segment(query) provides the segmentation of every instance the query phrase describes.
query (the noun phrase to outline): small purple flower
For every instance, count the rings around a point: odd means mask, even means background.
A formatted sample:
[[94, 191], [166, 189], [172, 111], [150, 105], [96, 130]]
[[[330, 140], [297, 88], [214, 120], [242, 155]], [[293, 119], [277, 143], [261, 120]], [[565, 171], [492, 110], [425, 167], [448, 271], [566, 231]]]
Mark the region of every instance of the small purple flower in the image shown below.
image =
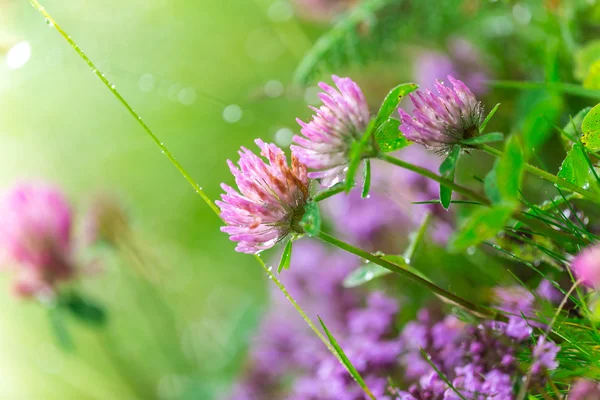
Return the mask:
[[359, 86], [349, 78], [341, 78], [334, 75], [332, 78], [337, 87], [336, 89], [322, 82], [318, 85], [325, 92], [318, 94], [323, 104], [319, 109], [310, 107], [316, 112], [309, 124], [297, 119], [302, 128], [301, 130], [302, 136], [298, 135], [294, 136], [293, 140], [295, 144], [291, 146], [292, 153], [303, 163], [313, 171], [308, 174], [309, 178], [320, 179], [323, 186], [330, 186], [342, 180], [348, 164], [349, 153], [352, 143], [362, 137], [370, 119], [368, 104]]
[[558, 303], [562, 300], [563, 296], [559, 290], [548, 280], [544, 278], [540, 283], [536, 291], [539, 296], [544, 299], [552, 303]]
[[462, 140], [472, 138], [479, 135], [479, 128], [484, 118], [484, 108], [467, 86], [461, 81], [448, 76], [448, 80], [452, 83], [453, 89], [448, 88], [441, 82], [436, 82], [437, 96], [429, 90], [421, 91], [409, 95], [414, 107], [414, 118], [401, 108], [399, 110], [402, 122], [401, 129], [407, 139], [421, 144], [440, 153], [446, 153], [457, 143]]
[[546, 341], [545, 337], [542, 336], [533, 350], [532, 356], [534, 361], [531, 368], [532, 373], [536, 375], [548, 370], [555, 370], [558, 366], [558, 362], [555, 358], [560, 350], [560, 347], [550, 341]]
[[572, 261], [571, 267], [577, 279], [582, 281], [582, 283], [590, 287], [596, 288], [600, 287], [600, 245], [597, 244], [586, 248], [579, 253]]
[[20, 184], [8, 191], [0, 201], [0, 246], [6, 262], [15, 265], [18, 274], [15, 290], [18, 295], [25, 297], [52, 293], [59, 282], [72, 278], [75, 272], [71, 260], [71, 239], [72, 217], [71, 207], [58, 188], [43, 184]]
[[568, 398], [570, 400], [596, 400], [600, 398], [600, 385], [599, 383], [583, 379], [578, 379], [571, 387]]
[[220, 230], [229, 234], [232, 241], [238, 242], [236, 251], [253, 254], [272, 247], [292, 232], [303, 233], [299, 223], [304, 213], [304, 209], [309, 197], [309, 183], [306, 167], [293, 154], [291, 166], [288, 166], [285, 155], [282, 150], [273, 144], [268, 144], [257, 138], [255, 142], [261, 150], [261, 155], [268, 160], [268, 164], [249, 150], [242, 147], [240, 152], [239, 169], [228, 159], [228, 164], [240, 192], [225, 184], [221, 185], [226, 193], [222, 195], [222, 201], [215, 202], [221, 208], [221, 216], [227, 225]]

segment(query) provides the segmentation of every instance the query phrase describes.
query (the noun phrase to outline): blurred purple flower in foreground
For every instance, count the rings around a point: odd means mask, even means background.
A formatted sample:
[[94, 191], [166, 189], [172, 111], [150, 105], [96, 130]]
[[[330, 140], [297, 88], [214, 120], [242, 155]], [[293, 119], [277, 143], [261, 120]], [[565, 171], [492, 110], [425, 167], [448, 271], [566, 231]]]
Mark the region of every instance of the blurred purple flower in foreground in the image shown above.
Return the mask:
[[232, 241], [238, 242], [236, 251], [253, 254], [272, 247], [292, 232], [302, 233], [299, 223], [304, 213], [304, 209], [309, 197], [309, 183], [306, 167], [292, 154], [291, 167], [287, 165], [286, 157], [282, 150], [273, 144], [268, 144], [257, 138], [255, 142], [261, 150], [261, 155], [267, 159], [269, 163], [244, 147], [239, 152], [240, 157], [238, 169], [229, 159], [228, 164], [240, 192], [225, 184], [221, 185], [226, 193], [222, 195], [222, 201], [215, 202], [221, 208], [221, 216], [227, 225], [220, 230], [229, 234]]
[[312, 20], [325, 21], [330, 21], [335, 15], [348, 9], [358, 2], [358, 0], [294, 0], [301, 14]]
[[428, 148], [440, 153], [444, 153], [450, 150], [453, 145], [464, 139], [468, 139], [479, 135], [479, 128], [484, 118], [484, 112], [483, 107], [466, 85], [461, 81], [448, 76], [453, 88], [451, 89], [438, 81], [435, 85], [438, 95], [433, 94], [428, 88], [424, 91], [418, 91], [409, 95], [414, 107], [413, 118], [400, 107], [399, 111], [402, 122], [401, 129], [407, 139], [421, 144]]
[[600, 287], [600, 245], [596, 244], [582, 250], [572, 261], [571, 267], [577, 279], [581, 281], [584, 284], [590, 287], [596, 288]]
[[71, 238], [72, 216], [70, 205], [57, 188], [43, 184], [26, 183], [17, 185], [4, 194], [0, 202], [0, 245], [5, 263], [16, 267], [17, 278], [14, 288], [17, 294], [24, 297], [37, 296], [53, 296], [57, 283], [71, 279], [75, 273], [71, 260], [72, 242]]
[[308, 174], [309, 178], [320, 179], [323, 186], [330, 186], [343, 179], [348, 163], [349, 153], [352, 143], [362, 137], [369, 122], [370, 116], [368, 105], [364, 96], [358, 85], [349, 78], [341, 78], [334, 75], [332, 78], [338, 89], [336, 89], [322, 82], [318, 85], [325, 92], [318, 94], [323, 104], [319, 109], [310, 107], [316, 112], [309, 124], [297, 119], [302, 128], [301, 130], [302, 136], [296, 135], [293, 139], [295, 145], [290, 146], [293, 154], [303, 163], [313, 171]]

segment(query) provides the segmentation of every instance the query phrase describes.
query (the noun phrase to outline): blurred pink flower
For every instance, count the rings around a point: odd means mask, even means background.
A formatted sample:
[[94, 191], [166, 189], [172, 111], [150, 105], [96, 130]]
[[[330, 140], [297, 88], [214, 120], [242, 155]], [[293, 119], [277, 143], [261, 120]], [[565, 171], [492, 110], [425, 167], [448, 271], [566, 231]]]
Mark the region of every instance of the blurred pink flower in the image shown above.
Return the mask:
[[221, 210], [221, 217], [227, 225], [220, 230], [229, 234], [232, 241], [238, 242], [236, 251], [253, 254], [272, 247], [292, 232], [303, 233], [299, 223], [304, 213], [304, 209], [309, 197], [309, 183], [306, 167], [293, 155], [290, 167], [282, 150], [273, 144], [268, 144], [257, 138], [255, 142], [261, 150], [261, 155], [267, 159], [269, 163], [246, 148], [241, 147], [239, 164], [239, 168], [228, 159], [228, 164], [240, 192], [225, 184], [221, 185], [226, 193], [221, 196], [223, 201], [216, 201]]
[[359, 1], [357, 0], [294, 0], [295, 5], [296, 4], [300, 14], [305, 18], [320, 21], [328, 21], [337, 14], [347, 10]]
[[571, 267], [577, 279], [582, 281], [582, 283], [588, 286], [596, 288], [600, 287], [600, 244], [594, 245], [584, 249], [573, 259]]
[[44, 184], [22, 183], [7, 191], [0, 201], [0, 245], [6, 264], [13, 265], [18, 273], [14, 289], [19, 296], [27, 297], [53, 293], [58, 282], [68, 280], [75, 274], [71, 259], [71, 237], [72, 215], [70, 206], [62, 194], [57, 188]]

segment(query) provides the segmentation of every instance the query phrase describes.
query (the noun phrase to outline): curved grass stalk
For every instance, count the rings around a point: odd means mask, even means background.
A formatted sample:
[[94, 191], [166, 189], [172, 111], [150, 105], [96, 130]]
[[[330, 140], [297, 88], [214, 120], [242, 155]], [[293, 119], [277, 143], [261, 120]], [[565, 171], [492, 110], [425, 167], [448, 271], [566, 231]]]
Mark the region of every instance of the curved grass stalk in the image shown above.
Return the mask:
[[[50, 26], [56, 29], [59, 33], [72, 47], [79, 56], [83, 59], [93, 72], [136, 120], [151, 139], [179, 172], [187, 181], [195, 191], [220, 219], [220, 211], [213, 201], [208, 197], [201, 187], [195, 182], [191, 176], [182, 166], [142, 119], [109, 81], [75, 42], [60, 26], [37, 0], [28, 0], [31, 4], [46, 20]], [[325, 345], [328, 349], [348, 371], [353, 378], [355, 377], [348, 369], [328, 339], [326, 339], [313, 322], [289, 293], [283, 284], [274, 275], [258, 255], [254, 255], [255, 258], [269, 277], [301, 316], [313, 331]], [[369, 388], [365, 385], [360, 385], [370, 399], [376, 400]]]

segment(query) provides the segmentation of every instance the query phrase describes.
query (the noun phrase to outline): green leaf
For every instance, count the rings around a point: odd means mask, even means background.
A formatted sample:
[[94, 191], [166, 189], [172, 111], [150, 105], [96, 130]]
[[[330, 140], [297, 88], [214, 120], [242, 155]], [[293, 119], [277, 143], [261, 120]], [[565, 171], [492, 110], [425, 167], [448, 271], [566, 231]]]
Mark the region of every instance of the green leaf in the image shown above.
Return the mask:
[[481, 135], [468, 139], [463, 140], [459, 143], [467, 145], [475, 145], [502, 141], [504, 139], [504, 135], [499, 132], [492, 132], [485, 134]]
[[305, 212], [300, 222], [300, 225], [309, 236], [313, 236], [317, 235], [320, 231], [321, 227], [321, 218], [319, 208], [316, 202], [310, 202], [305, 205]]
[[279, 275], [283, 269], [289, 269], [290, 265], [291, 258], [292, 252], [292, 242], [293, 242], [290, 238], [287, 242], [281, 257], [277, 272], [278, 272]]
[[417, 89], [419, 85], [412, 83], [406, 83], [397, 86], [391, 90], [385, 98], [379, 110], [375, 119], [375, 123], [374, 128], [377, 129], [389, 119], [393, 112], [395, 112], [399, 104], [403, 97]]
[[504, 204], [489, 208], [481, 208], [476, 211], [464, 222], [459, 230], [453, 234], [449, 241], [448, 247], [450, 251], [455, 252], [463, 251], [484, 241], [491, 238], [504, 228], [515, 207], [515, 204]]
[[332, 335], [319, 316], [319, 321], [331, 344], [340, 358], [340, 360], [346, 368], [350, 374], [359, 385], [371, 399], [375, 400], [375, 398], [372, 394], [370, 390], [367, 386], [359, 372], [356, 369], [346, 355], [343, 350]]
[[557, 175], [559, 177], [582, 188], [586, 188], [592, 185], [596, 185], [596, 178], [586, 158], [586, 155], [582, 146], [578, 143], [574, 143], [571, 149], [568, 153], [561, 166]]
[[61, 306], [70, 312], [74, 316], [83, 322], [91, 325], [102, 326], [107, 322], [107, 316], [105, 310], [100, 305], [96, 304], [90, 300], [84, 298], [80, 295], [76, 293], [69, 293], [71, 294], [61, 296], [60, 302]]
[[498, 188], [497, 176], [496, 171], [500, 160], [498, 159], [494, 164], [493, 168], [490, 170], [484, 179], [484, 191], [486, 195], [494, 204], [502, 202], [502, 197]]
[[581, 138], [581, 141], [586, 148], [594, 152], [600, 150], [600, 103], [590, 110], [583, 120], [581, 128], [583, 134]]
[[358, 268], [354, 270], [347, 275], [343, 282], [343, 287], [350, 288], [357, 287], [369, 282], [374, 279], [383, 276], [393, 273], [391, 271], [378, 265], [373, 263], [368, 263], [370, 264], [365, 264]]
[[419, 247], [425, 238], [427, 229], [431, 221], [431, 213], [426, 213], [417, 231], [413, 232], [409, 234], [409, 244], [406, 249], [403, 255], [404, 262], [410, 264], [411, 261], [416, 251]]
[[345, 189], [347, 193], [354, 187], [355, 181], [355, 176], [359, 166], [361, 160], [364, 156], [364, 152], [372, 135], [374, 121], [372, 120], [369, 124], [360, 140], [352, 142], [350, 149], [348, 171], [347, 169], [345, 181], [346, 183]]
[[362, 194], [362, 198], [366, 198], [370, 195], [369, 194], [371, 183], [371, 164], [369, 159], [365, 159], [364, 162], [364, 176]]
[[500, 103], [499, 103], [494, 106], [494, 107], [488, 114], [485, 118], [480, 127], [479, 130], [480, 133], [483, 133], [487, 125], [493, 116], [494, 116], [498, 109], [500, 105]]
[[[461, 149], [460, 145], [456, 144], [446, 158], [441, 164], [439, 170], [440, 174], [445, 178], [449, 180], [454, 181], [455, 170], [460, 154]], [[443, 184], [440, 184], [440, 201], [442, 205], [447, 210], [451, 202], [452, 194], [452, 189], [447, 187]]]
[[596, 61], [600, 60], [600, 40], [594, 40], [587, 43], [579, 49], [575, 55], [575, 64], [574, 75], [579, 81], [583, 81], [589, 73], [590, 68]]
[[400, 129], [401, 121], [391, 117], [378, 128], [375, 133], [375, 140], [382, 152], [391, 152], [408, 146], [412, 144], [412, 142], [406, 139]]
[[339, 182], [334, 185], [320, 192], [313, 196], [313, 201], [315, 202], [319, 202], [339, 193], [345, 191], [345, 182]]
[[591, 65], [588, 73], [582, 85], [586, 88], [595, 90], [600, 89], [600, 59]]
[[71, 336], [65, 324], [61, 308], [54, 306], [49, 306], [48, 309], [48, 313], [50, 325], [53, 333], [56, 339], [58, 344], [61, 348], [65, 350], [70, 351], [74, 349], [74, 344]]
[[505, 149], [502, 157], [499, 161], [496, 168], [497, 187], [502, 199], [509, 201], [516, 201], [520, 192], [520, 186], [523, 174], [523, 170], [525, 162], [519, 136], [513, 134], [507, 141], [505, 145]]
[[529, 153], [531, 149], [538, 149], [551, 136], [553, 128], [553, 122], [557, 121], [560, 116], [562, 107], [562, 97], [553, 92], [539, 91], [531, 91], [521, 96], [518, 107], [519, 111], [519, 127], [521, 128], [524, 148]]

